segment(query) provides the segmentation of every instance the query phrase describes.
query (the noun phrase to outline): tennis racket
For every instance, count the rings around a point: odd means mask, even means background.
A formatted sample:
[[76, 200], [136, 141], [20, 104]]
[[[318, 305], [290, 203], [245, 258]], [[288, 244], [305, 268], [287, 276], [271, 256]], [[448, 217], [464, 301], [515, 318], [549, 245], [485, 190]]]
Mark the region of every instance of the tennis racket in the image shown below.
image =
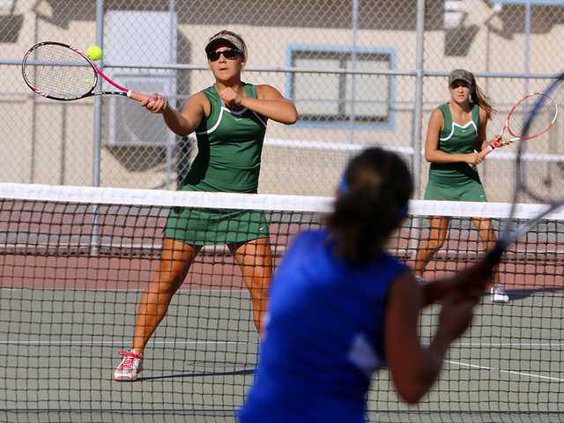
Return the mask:
[[[488, 254], [488, 260], [493, 264], [499, 262], [504, 251], [510, 245], [527, 232], [548, 215], [564, 205], [564, 160], [550, 162], [547, 166], [553, 166], [553, 173], [549, 184], [538, 184], [538, 179], [530, 176], [535, 170], [535, 163], [524, 159], [528, 143], [519, 141], [515, 162], [515, 184], [512, 195], [512, 202], [509, 213], [509, 217], [505, 223], [495, 247]], [[542, 94], [530, 98], [534, 98], [520, 128], [520, 140], [534, 138], [540, 128], [547, 128], [549, 122], [551, 128], [555, 120], [555, 110], [560, 105], [564, 104], [564, 73], [556, 78]], [[514, 217], [520, 201], [527, 198], [545, 206], [537, 215], [521, 223], [517, 223]], [[562, 152], [564, 148], [564, 136], [561, 132], [557, 137], [556, 151]], [[547, 112], [551, 117], [547, 119]]]
[[[558, 104], [552, 97], [545, 92], [535, 92], [526, 95], [511, 107], [507, 115], [504, 125], [495, 140], [488, 145], [485, 155], [487, 155], [497, 148], [509, 145], [517, 141], [530, 140], [541, 136], [551, 129], [554, 125], [558, 116]], [[524, 132], [527, 114], [535, 104], [540, 104], [539, 108], [536, 112], [535, 118], [530, 121], [530, 125], [527, 129], [527, 133]], [[510, 138], [504, 139], [503, 136], [506, 131], [510, 134]]]
[[[151, 97], [144, 94], [130, 90], [116, 83], [103, 73], [84, 53], [69, 45], [57, 42], [48, 41], [36, 44], [27, 51], [22, 61], [22, 73], [25, 83], [36, 93], [47, 98], [63, 101], [71, 101], [97, 95], [114, 95], [125, 96], [139, 102]], [[113, 91], [96, 90], [100, 76], [117, 90]]]

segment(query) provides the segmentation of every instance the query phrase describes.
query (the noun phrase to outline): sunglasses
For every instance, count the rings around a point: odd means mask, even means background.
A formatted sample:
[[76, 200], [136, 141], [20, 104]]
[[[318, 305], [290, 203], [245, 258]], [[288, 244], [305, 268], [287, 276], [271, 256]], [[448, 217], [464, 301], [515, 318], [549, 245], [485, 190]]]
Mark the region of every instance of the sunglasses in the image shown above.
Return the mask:
[[213, 51], [207, 52], [207, 57], [210, 62], [214, 62], [218, 60], [222, 54], [226, 58], [224, 59], [233, 60], [237, 59], [241, 56], [241, 52], [237, 49], [227, 49], [229, 50], [217, 51]]

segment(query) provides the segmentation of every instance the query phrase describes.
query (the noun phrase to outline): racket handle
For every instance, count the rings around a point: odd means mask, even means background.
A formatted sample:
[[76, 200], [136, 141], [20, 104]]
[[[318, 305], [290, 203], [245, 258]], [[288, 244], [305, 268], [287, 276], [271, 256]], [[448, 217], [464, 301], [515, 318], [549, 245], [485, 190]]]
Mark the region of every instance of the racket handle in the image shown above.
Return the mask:
[[127, 96], [133, 100], [138, 102], [142, 102], [147, 99], [151, 97], [149, 96], [136, 91], [130, 90], [127, 91]]
[[490, 144], [486, 147], [486, 151], [484, 155], [484, 157], [491, 153], [495, 148], [495, 147]]
[[[475, 170], [477, 173], [478, 169], [477, 165], [473, 164], [470, 164], [469, 162], [468, 166], [469, 166], [474, 170]], [[479, 152], [477, 150], [473, 150], [474, 152], [474, 153], [478, 154]], [[487, 154], [486, 152], [486, 155], [489, 154], [489, 150]], [[489, 149], [489, 146], [488, 147]]]
[[514, 142], [515, 141], [521, 139], [517, 137], [509, 139], [503, 139], [501, 134], [497, 136], [495, 140], [490, 143], [486, 148], [486, 151], [484, 157], [486, 156], [494, 150], [501, 147], [506, 146]]
[[[496, 148], [491, 145], [489, 145], [486, 147], [486, 151], [484, 155], [484, 158], [489, 154]], [[477, 166], [473, 164], [469, 164], [470, 167], [477, 171]], [[474, 150], [474, 153], [480, 153], [476, 150]]]

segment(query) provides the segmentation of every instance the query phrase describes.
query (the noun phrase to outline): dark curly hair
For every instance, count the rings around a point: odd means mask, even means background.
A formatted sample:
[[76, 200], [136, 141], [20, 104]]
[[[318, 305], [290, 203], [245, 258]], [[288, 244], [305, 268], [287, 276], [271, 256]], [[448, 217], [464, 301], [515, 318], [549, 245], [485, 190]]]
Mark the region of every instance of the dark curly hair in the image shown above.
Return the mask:
[[369, 148], [352, 159], [349, 163], [341, 181], [340, 190], [334, 205], [334, 211], [326, 218], [329, 231], [336, 243], [335, 252], [349, 262], [360, 263], [368, 261], [380, 254], [392, 232], [400, 226], [407, 213], [408, 202], [413, 192], [413, 184], [410, 171], [404, 161], [395, 153], [378, 148]]

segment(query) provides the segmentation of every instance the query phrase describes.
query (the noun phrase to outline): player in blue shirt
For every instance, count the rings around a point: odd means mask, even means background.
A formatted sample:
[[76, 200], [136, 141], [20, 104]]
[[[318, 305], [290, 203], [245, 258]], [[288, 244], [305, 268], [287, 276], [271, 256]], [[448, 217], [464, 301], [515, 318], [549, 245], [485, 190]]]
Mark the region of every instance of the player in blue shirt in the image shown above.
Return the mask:
[[[386, 365], [389, 369], [395, 388], [403, 399], [409, 402], [417, 402], [430, 388], [438, 376], [449, 345], [463, 333], [471, 322], [474, 307], [489, 280], [493, 263], [484, 260], [451, 278], [419, 286], [409, 268], [384, 250], [385, 243], [407, 215], [408, 201], [412, 193], [412, 183], [409, 169], [396, 154], [372, 147], [354, 158], [348, 166], [338, 193], [333, 213], [328, 218], [326, 228], [304, 232], [297, 236], [277, 270], [271, 286], [270, 299], [255, 381], [238, 416], [241, 423], [256, 422], [282, 423], [317, 422], [365, 422], [366, 398], [373, 372]], [[442, 304], [439, 325], [429, 346], [422, 346], [418, 336], [418, 319], [422, 306], [439, 300]]]

